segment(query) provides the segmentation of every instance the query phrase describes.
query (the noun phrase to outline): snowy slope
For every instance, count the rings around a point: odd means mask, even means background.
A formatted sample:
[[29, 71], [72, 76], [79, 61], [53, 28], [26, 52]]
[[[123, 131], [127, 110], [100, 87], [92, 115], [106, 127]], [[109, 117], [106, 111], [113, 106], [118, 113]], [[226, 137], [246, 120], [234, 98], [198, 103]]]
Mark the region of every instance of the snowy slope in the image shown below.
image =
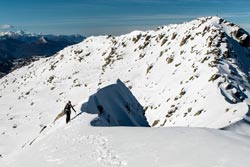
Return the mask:
[[[52, 122], [55, 117], [62, 109], [69, 99], [79, 106], [87, 102], [89, 97], [99, 89], [114, 83], [119, 79], [124, 82], [144, 108], [148, 122], [152, 126], [178, 126], [222, 128], [241, 120], [248, 110], [247, 101], [250, 95], [249, 80], [249, 59], [250, 51], [248, 47], [249, 35], [237, 26], [218, 17], [208, 17], [194, 20], [186, 23], [166, 26], [147, 32], [136, 31], [117, 37], [105, 36], [91, 37], [76, 45], [65, 48], [53, 57], [42, 59], [30, 65], [17, 70], [6, 76], [0, 80], [0, 104], [1, 108], [0, 115], [0, 154], [7, 158], [16, 150], [30, 143], [42, 128]], [[190, 137], [196, 132], [190, 132]], [[159, 130], [159, 134], [166, 130]]]
[[174, 167], [178, 166], [193, 167], [212, 167], [216, 166], [227, 167], [248, 167], [250, 162], [249, 158], [250, 148], [250, 143], [249, 138], [229, 132], [210, 129], [192, 128], [127, 128], [123, 127], [115, 128], [96, 128], [88, 126], [88, 122], [95, 117], [84, 112], [68, 125], [63, 124], [65, 123], [61, 120], [56, 124], [42, 132], [37, 139], [31, 146], [27, 145], [17, 150], [7, 158], [0, 161], [1, 166], [8, 167], [22, 167], [26, 166], [47, 167], [53, 167], [57, 166], [62, 167], [70, 166], [75, 167], [83, 166], [90, 167], [126, 167], [124, 166], [133, 167], [143, 166], [147, 167], [160, 166], [167, 166]]

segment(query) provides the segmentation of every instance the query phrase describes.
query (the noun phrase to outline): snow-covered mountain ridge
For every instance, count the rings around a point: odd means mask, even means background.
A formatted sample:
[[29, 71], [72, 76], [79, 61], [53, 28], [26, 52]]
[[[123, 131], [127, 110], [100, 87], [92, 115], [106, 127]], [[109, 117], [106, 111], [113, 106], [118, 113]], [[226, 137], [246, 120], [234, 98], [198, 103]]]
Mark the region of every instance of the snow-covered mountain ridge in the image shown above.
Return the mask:
[[0, 32], [0, 40], [4, 39], [5, 38], [25, 38], [38, 37], [36, 38], [42, 37], [51, 39], [56, 40], [61, 40], [63, 37], [66, 41], [67, 40], [70, 42], [82, 41], [83, 38], [86, 38], [81, 35], [77, 34], [69, 35], [64, 35], [60, 34], [56, 35], [48, 34], [36, 33], [26, 32], [22, 30], [17, 30], [19, 31], [6, 31]]
[[82, 104], [99, 89], [114, 83], [119, 78], [124, 82], [144, 108], [148, 122], [152, 126], [181, 126], [219, 128], [227, 126], [241, 119], [248, 110], [247, 102], [250, 96], [249, 77], [250, 60], [249, 39], [249, 35], [238, 26], [217, 17], [208, 17], [194, 20], [190, 22], [161, 27], [154, 31], [136, 31], [118, 37], [106, 36], [90, 37], [78, 44], [68, 47], [49, 58], [45, 58], [13, 72], [0, 80], [0, 87], [1, 125], [0, 129], [2, 141], [6, 141], [3, 154], [12, 152], [17, 146], [21, 146], [30, 142], [31, 136], [35, 136], [41, 128], [51, 122], [69, 99], [75, 104]]
[[[13, 86], [20, 89], [22, 85], [36, 87], [31, 90], [29, 96], [19, 95], [20, 99], [25, 98], [33, 98], [32, 91], [35, 96], [40, 94], [38, 89], [42, 87], [56, 97], [56, 101], [62, 101], [66, 94], [71, 95], [75, 90], [80, 89], [84, 98], [94, 93], [97, 89], [113, 83], [119, 78], [127, 84], [145, 108], [151, 125], [157, 117], [159, 121], [158, 125], [167, 126], [183, 125], [184, 126], [200, 126], [215, 127], [219, 128], [225, 126], [233, 117], [240, 116], [247, 112], [247, 105], [243, 102], [248, 99], [249, 91], [249, 63], [250, 53], [249, 48], [240, 45], [242, 37], [246, 37], [246, 33], [238, 37], [241, 31], [240, 27], [217, 17], [209, 17], [207, 18], [201, 18], [187, 23], [162, 27], [155, 31], [151, 31], [145, 32], [135, 31], [129, 34], [118, 37], [103, 36], [97, 37], [91, 37], [79, 44], [66, 48], [52, 58], [42, 60], [25, 68], [16, 71], [5, 78], [2, 79], [2, 94], [11, 90]], [[209, 120], [210, 124], [198, 122], [203, 117], [212, 117], [215, 113], [217, 120], [221, 118], [224, 120], [228, 117], [227, 122], [214, 124]], [[57, 89], [66, 93], [55, 95]], [[23, 93], [16, 90], [17, 94]], [[10, 84], [13, 78], [17, 78]], [[0, 100], [4, 100], [3, 96]], [[38, 105], [34, 102], [34, 106]]]
[[10, 37], [25, 36], [36, 36], [36, 34], [30, 33], [25, 33], [25, 32], [21, 30], [19, 31], [6, 31], [0, 32], [0, 36], [1, 38], [6, 37]]

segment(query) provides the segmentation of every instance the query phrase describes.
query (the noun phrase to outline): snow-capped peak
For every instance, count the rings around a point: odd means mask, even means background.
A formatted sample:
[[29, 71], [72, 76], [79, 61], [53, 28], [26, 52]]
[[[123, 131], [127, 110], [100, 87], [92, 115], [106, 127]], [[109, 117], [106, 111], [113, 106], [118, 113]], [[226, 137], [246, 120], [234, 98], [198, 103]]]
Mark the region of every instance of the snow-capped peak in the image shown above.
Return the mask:
[[39, 34], [32, 33], [26, 32], [22, 30], [17, 30], [19, 31], [8, 31], [0, 32], [0, 37], [10, 37], [14, 38], [22, 36], [32, 37], [33, 36], [38, 36]]
[[47, 41], [45, 37], [43, 36], [39, 38], [39, 41], [42, 43], [47, 43]]

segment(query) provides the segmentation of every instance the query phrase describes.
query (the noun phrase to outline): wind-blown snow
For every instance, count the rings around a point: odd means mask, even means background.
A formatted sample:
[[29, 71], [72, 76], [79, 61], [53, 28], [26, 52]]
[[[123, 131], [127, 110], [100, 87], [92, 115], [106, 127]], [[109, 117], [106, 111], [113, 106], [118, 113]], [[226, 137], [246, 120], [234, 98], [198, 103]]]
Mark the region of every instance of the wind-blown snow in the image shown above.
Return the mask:
[[[58, 125], [48, 128], [55, 117], [63, 108], [68, 99], [79, 106], [87, 102], [90, 96], [94, 94], [100, 89], [115, 83], [119, 77], [130, 90], [143, 107], [150, 126], [159, 127], [183, 126], [188, 127], [224, 128], [241, 120], [248, 111], [248, 102], [250, 94], [249, 80], [250, 64], [250, 52], [247, 41], [249, 35], [238, 26], [217, 17], [208, 17], [194, 20], [190, 22], [161, 27], [154, 31], [136, 31], [117, 37], [107, 36], [91, 37], [80, 43], [66, 48], [50, 58], [42, 59], [30, 65], [17, 70], [0, 80], [0, 104], [1, 108], [0, 117], [0, 154], [6, 158], [6, 164], [13, 158], [13, 167], [19, 163], [25, 163], [28, 155], [38, 154], [33, 158], [57, 162], [40, 162], [45, 166], [49, 164], [60, 163], [66, 164], [75, 160], [73, 154], [75, 153], [80, 156], [78, 148], [83, 145], [83, 156], [90, 153], [89, 149], [99, 147], [92, 155], [98, 160], [93, 162], [88, 158], [85, 159], [87, 166], [105, 165], [107, 160], [114, 156], [115, 161], [121, 165], [142, 166], [147, 163], [157, 166], [168, 164], [174, 166], [234, 166], [239, 165], [246, 166], [250, 163], [247, 158], [249, 145], [247, 138], [233, 133], [206, 129], [172, 128], [168, 129], [122, 128], [95, 128], [87, 126], [94, 117], [85, 113], [73, 120], [70, 126]], [[58, 141], [65, 134], [64, 140], [57, 146], [66, 150], [62, 157], [70, 156], [68, 161], [53, 157], [46, 157], [42, 145], [47, 145], [49, 141]], [[100, 145], [107, 140], [111, 141], [105, 151]], [[39, 133], [45, 126], [44, 139], [40, 136], [33, 141]], [[182, 161], [175, 159], [183, 150]], [[110, 148], [117, 148], [111, 154], [105, 153]], [[127, 148], [124, 139], [133, 146]], [[76, 149], [68, 153], [66, 148]], [[170, 145], [180, 143], [177, 148]], [[56, 144], [52, 142], [48, 149]], [[198, 152], [191, 152], [195, 147]], [[224, 157], [215, 156], [214, 152]], [[60, 124], [64, 124], [64, 120], [60, 120]], [[100, 158], [103, 152], [105, 158]], [[79, 141], [79, 136], [84, 137]], [[207, 163], [201, 165], [201, 161]], [[196, 135], [197, 139], [192, 142]], [[140, 157], [141, 152], [145, 153]], [[58, 155], [52, 153], [51, 156]], [[84, 146], [88, 147], [85, 151]], [[238, 155], [230, 154], [232, 152]]]

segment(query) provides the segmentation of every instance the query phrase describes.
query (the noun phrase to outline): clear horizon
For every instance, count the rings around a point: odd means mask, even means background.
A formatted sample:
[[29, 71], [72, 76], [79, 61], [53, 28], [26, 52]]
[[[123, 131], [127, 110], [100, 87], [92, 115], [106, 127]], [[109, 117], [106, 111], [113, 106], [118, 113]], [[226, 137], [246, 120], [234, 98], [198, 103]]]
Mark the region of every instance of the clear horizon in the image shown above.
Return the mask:
[[111, 34], [112, 35], [118, 35], [125, 34], [134, 30], [144, 30], [155, 29], [159, 26], [189, 21], [198, 17], [214, 16], [217, 15], [240, 26], [247, 31], [250, 32], [250, 1], [244, 0], [188, 0], [104, 0], [73, 0], [69, 1], [63, 0], [47, 0], [39, 1], [25, 0], [21, 1], [15, 0], [0, 2], [0, 31], [17, 30], [23, 30], [29, 32], [48, 34], [80, 34], [85, 36]]

